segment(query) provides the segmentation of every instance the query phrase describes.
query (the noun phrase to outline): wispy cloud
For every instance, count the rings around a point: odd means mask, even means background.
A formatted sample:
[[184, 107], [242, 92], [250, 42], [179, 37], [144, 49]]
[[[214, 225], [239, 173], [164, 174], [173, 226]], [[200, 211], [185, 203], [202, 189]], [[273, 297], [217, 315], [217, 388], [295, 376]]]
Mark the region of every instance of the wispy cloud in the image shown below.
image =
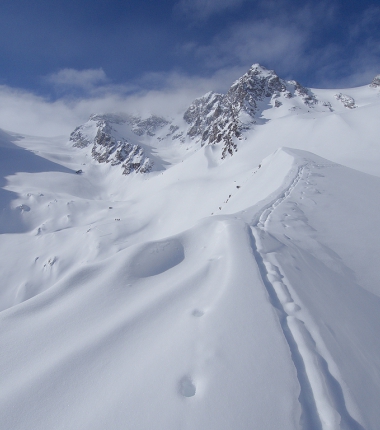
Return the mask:
[[199, 19], [203, 20], [208, 18], [212, 15], [217, 14], [224, 12], [229, 9], [239, 8], [246, 0], [180, 0], [174, 7], [174, 13], [179, 14], [191, 19]]
[[92, 69], [78, 70], [70, 68], [65, 68], [55, 73], [51, 74], [46, 77], [46, 81], [51, 84], [57, 87], [62, 88], [74, 88], [72, 87], [88, 90], [92, 89], [100, 84], [105, 84], [107, 81], [107, 76], [102, 68], [96, 69]]
[[351, 42], [355, 42], [358, 38], [362, 38], [364, 36], [370, 36], [374, 34], [378, 28], [380, 23], [380, 7], [372, 5], [363, 11], [361, 15], [357, 16], [357, 20], [350, 25], [349, 33], [349, 37]]
[[319, 60], [314, 63], [320, 66], [316, 68], [315, 79], [319, 87], [342, 88], [353, 87], [363, 85], [371, 81], [375, 75], [380, 74], [380, 39], [377, 29], [380, 28], [380, 7], [376, 6], [371, 6], [365, 9], [347, 24], [348, 29], [347, 36], [340, 44], [336, 43], [327, 44], [323, 49], [315, 49], [314, 56]]
[[289, 0], [270, 1], [255, 0], [257, 14], [251, 14], [232, 22], [221, 29], [207, 43], [197, 42], [183, 44], [180, 51], [186, 56], [192, 55], [198, 63], [210, 70], [232, 67], [248, 67], [253, 63], [257, 62], [274, 69], [285, 77], [297, 78], [291, 73], [296, 70], [299, 75], [303, 74], [312, 65], [316, 66], [311, 47], [316, 34], [322, 32], [333, 20], [335, 7], [329, 3], [323, 0], [316, 5], [310, 2], [306, 2], [300, 7], [291, 9]]
[[68, 130], [66, 125], [74, 123], [74, 113], [63, 101], [51, 102], [30, 92], [5, 86], [0, 86], [0, 127], [5, 130], [34, 135], [49, 136], [66, 134]]
[[192, 76], [177, 72], [147, 73], [133, 83], [124, 85], [113, 85], [108, 79], [104, 79], [105, 85], [98, 84], [93, 86], [85, 97], [77, 97], [69, 96], [60, 98], [54, 101], [37, 95], [31, 92], [6, 86], [0, 86], [0, 128], [24, 134], [43, 136], [69, 135], [74, 128], [87, 120], [91, 113], [124, 112], [146, 116], [153, 114], [165, 116], [171, 116], [184, 111], [194, 99], [211, 90], [223, 91], [246, 70], [239, 68], [226, 68], [212, 74], [208, 77]]
[[193, 48], [195, 56], [199, 59], [208, 67], [212, 69], [216, 69], [233, 65], [248, 65], [254, 62], [258, 62], [268, 66], [281, 65], [282, 70], [291, 70], [295, 63], [299, 63], [304, 51], [307, 42], [308, 34], [294, 26], [286, 26], [279, 24], [275, 24], [268, 21], [262, 22], [249, 22], [234, 25], [213, 39], [209, 45], [197, 46]]
[[[188, 42], [179, 50], [185, 56], [192, 56], [198, 64], [210, 71], [215, 71], [220, 68], [241, 67], [247, 68], [253, 63], [257, 62], [276, 71], [283, 78], [300, 80], [305, 85], [321, 87], [336, 87], [362, 85], [368, 82], [370, 76], [377, 73], [380, 66], [380, 42], [377, 29], [380, 25], [380, 8], [372, 6], [351, 17], [349, 22], [340, 23], [341, 9], [336, 1], [329, 2], [322, 0], [317, 3], [307, 1], [300, 7], [292, 9], [290, 0], [264, 1], [257, 0], [258, 11], [256, 15], [235, 21], [218, 32], [208, 43]], [[340, 27], [340, 36], [335, 38], [337, 25], [348, 30], [344, 31]], [[305, 83], [304, 76], [308, 76]]]

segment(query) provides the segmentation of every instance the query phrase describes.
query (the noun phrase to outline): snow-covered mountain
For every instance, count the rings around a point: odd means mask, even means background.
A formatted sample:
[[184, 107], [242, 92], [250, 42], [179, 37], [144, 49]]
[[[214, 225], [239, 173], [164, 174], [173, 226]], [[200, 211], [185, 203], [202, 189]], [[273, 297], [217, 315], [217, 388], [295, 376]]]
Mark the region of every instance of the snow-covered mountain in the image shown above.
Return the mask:
[[145, 120], [128, 115], [113, 114], [97, 115], [96, 114], [91, 116], [88, 122], [83, 125], [78, 127], [71, 133], [70, 138], [74, 147], [85, 148], [91, 145], [91, 151], [92, 157], [100, 163], [109, 163], [112, 165], [121, 165], [124, 175], [134, 172], [147, 173], [151, 171], [154, 164], [153, 157], [148, 149], [144, 147], [141, 143], [136, 143], [127, 138], [132, 132], [139, 137], [146, 136], [155, 136], [154, 132], [168, 123], [167, 121], [162, 118], [156, 116], [152, 116]]
[[[354, 97], [339, 90], [333, 92], [306, 88], [297, 82], [283, 80], [274, 72], [255, 63], [246, 74], [236, 81], [224, 95], [210, 92], [193, 102], [180, 118], [165, 118], [154, 115], [146, 118], [124, 114], [116, 114], [92, 115], [88, 122], [76, 128], [71, 135], [70, 139], [75, 147], [82, 148], [91, 146], [92, 155], [97, 161], [121, 165], [124, 174], [135, 172], [145, 173], [163, 169], [162, 160], [153, 157], [151, 151], [165, 146], [174, 147], [189, 147], [197, 149], [206, 145], [212, 146], [219, 152], [222, 160], [238, 151], [241, 142], [247, 140], [251, 132], [271, 119], [306, 114], [310, 114], [319, 118], [343, 113], [347, 109], [359, 107]], [[360, 91], [358, 103], [362, 106], [373, 103], [378, 95], [379, 75], [370, 84], [366, 91]], [[357, 89], [348, 89], [347, 91], [357, 95]]]
[[0, 238], [2, 285], [0, 292], [0, 422], [3, 429], [185, 429], [273, 429], [277, 430], [378, 429], [380, 388], [380, 287], [377, 265], [380, 253], [378, 219], [380, 211], [380, 75], [365, 87], [333, 90], [309, 89], [294, 81], [287, 81], [259, 65], [255, 65], [224, 94], [206, 93], [178, 117], [141, 117], [120, 113], [96, 114], [66, 137], [40, 138], [2, 131], [0, 135], [1, 189]]

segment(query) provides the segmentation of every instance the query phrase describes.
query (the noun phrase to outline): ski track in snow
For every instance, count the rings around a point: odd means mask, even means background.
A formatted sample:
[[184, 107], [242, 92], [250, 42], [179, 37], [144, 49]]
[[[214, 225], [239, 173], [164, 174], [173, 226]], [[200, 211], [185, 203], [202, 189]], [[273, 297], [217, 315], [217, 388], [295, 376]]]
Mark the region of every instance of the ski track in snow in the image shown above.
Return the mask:
[[334, 167], [338, 165], [321, 165], [308, 162], [300, 166], [293, 181], [269, 207], [265, 208], [256, 216], [256, 221], [251, 226], [251, 245], [263, 282], [268, 294], [270, 302], [275, 309], [285, 338], [289, 346], [291, 357], [295, 366], [300, 387], [299, 401], [302, 410], [300, 426], [304, 430], [365, 430], [351, 415], [346, 408], [346, 402], [342, 386], [337, 377], [332, 374], [330, 369], [337, 368], [320, 337], [312, 334], [318, 330], [309, 319], [305, 320], [301, 317], [302, 305], [291, 293], [291, 286], [286, 284], [280, 267], [275, 258], [275, 251], [266, 252], [262, 244], [262, 239], [269, 235], [268, 228], [271, 215], [290, 195], [303, 178], [307, 182], [311, 173], [311, 168], [323, 168]]

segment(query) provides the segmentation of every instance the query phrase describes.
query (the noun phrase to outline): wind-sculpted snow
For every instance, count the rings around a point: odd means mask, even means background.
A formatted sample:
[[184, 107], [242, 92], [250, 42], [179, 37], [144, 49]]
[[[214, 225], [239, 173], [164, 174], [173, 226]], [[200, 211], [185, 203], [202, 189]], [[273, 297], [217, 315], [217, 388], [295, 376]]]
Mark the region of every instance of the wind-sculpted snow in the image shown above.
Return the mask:
[[179, 241], [173, 240], [174, 241], [167, 240], [169, 241], [157, 242], [144, 245], [140, 252], [135, 257], [131, 264], [131, 274], [137, 277], [145, 277], [154, 276], [164, 272], [170, 269], [183, 261], [184, 257], [184, 250], [182, 245]]
[[[299, 274], [293, 284], [286, 277], [287, 264], [284, 272], [277, 260], [283, 256], [287, 255], [292, 247], [292, 238], [284, 233], [285, 240], [271, 231], [271, 219], [275, 212], [281, 211], [281, 207], [286, 204], [300, 206], [291, 199], [304, 185], [307, 190], [311, 181], [310, 177], [316, 178], [323, 177], [318, 171], [328, 168], [339, 167], [321, 162], [316, 163], [309, 159], [299, 166], [297, 175], [292, 183], [272, 205], [262, 211], [257, 224], [252, 225], [253, 241], [253, 251], [257, 261], [272, 304], [277, 309], [283, 332], [292, 353], [292, 358], [298, 373], [298, 378], [301, 390], [299, 400], [302, 407], [301, 426], [306, 429], [314, 428], [331, 429], [343, 428], [356, 429], [363, 429], [362, 425], [350, 414], [348, 408], [352, 408], [351, 412], [359, 418], [358, 411], [352, 404], [351, 394], [342, 383], [342, 379], [332, 355], [327, 348], [313, 319], [304, 312], [302, 303], [297, 296], [297, 288], [308, 289], [307, 284], [298, 283]], [[298, 210], [293, 216], [300, 224], [304, 224], [304, 231], [312, 237], [312, 229], [308, 232], [308, 219], [302, 211]], [[302, 199], [309, 198], [310, 191], [306, 192], [301, 191]], [[286, 213], [281, 216], [287, 223], [291, 216]], [[330, 250], [331, 260], [340, 258]], [[298, 258], [292, 255], [293, 259], [292, 265], [298, 264]], [[318, 254], [321, 246], [317, 243], [314, 247]], [[324, 260], [325, 247], [320, 254]], [[342, 263], [340, 262], [331, 264], [335, 267]], [[325, 271], [320, 267], [320, 276]], [[380, 318], [374, 323], [379, 326]], [[308, 258], [304, 257], [299, 261], [303, 261]], [[297, 265], [296, 270], [302, 270]], [[310, 193], [314, 197], [316, 193]], [[298, 225], [298, 231], [302, 231]], [[314, 302], [317, 297], [313, 296]]]
[[[148, 218], [139, 220], [138, 205], [147, 208], [143, 195], [140, 200], [110, 202], [72, 201], [67, 207], [73, 221], [77, 210], [83, 215], [63, 230], [52, 230], [48, 226], [23, 246], [24, 281], [17, 280], [16, 305], [0, 313], [3, 331], [0, 337], [2, 378], [1, 427], [16, 429], [30, 428], [49, 429], [56, 427], [57, 419], [67, 428], [99, 429], [108, 428], [204, 428], [213, 429], [249, 428], [253, 422], [258, 428], [287, 429], [375, 429], [379, 418], [376, 403], [380, 395], [380, 381], [374, 376], [380, 367], [377, 334], [380, 327], [380, 291], [374, 287], [370, 269], [361, 265], [377, 255], [376, 233], [371, 240], [352, 213], [348, 219], [345, 205], [356, 201], [356, 191], [361, 188], [360, 207], [365, 207], [365, 219], [373, 226], [376, 200], [371, 197], [380, 191], [379, 179], [343, 167], [303, 151], [279, 150], [246, 175], [237, 176], [219, 216], [208, 216], [188, 230], [164, 238], [143, 224]], [[166, 211], [159, 207], [150, 216], [162, 225], [161, 230], [187, 229], [183, 212], [189, 208], [169, 199], [174, 191], [161, 186], [160, 199], [165, 201]], [[167, 215], [172, 211], [180, 218], [176, 227]], [[353, 245], [362, 251], [353, 259], [348, 251]], [[210, 205], [217, 205], [219, 195], [209, 194]], [[37, 206], [31, 206], [25, 217], [36, 211]], [[328, 207], [330, 218], [320, 216]], [[37, 283], [45, 283], [45, 290], [38, 290]], [[97, 210], [83, 211], [84, 204]], [[203, 216], [193, 208], [193, 217]], [[156, 180], [163, 181], [165, 175], [157, 175]], [[4, 279], [11, 279], [4, 270]]]
[[[229, 429], [233, 427], [248, 428], [253, 421], [260, 427], [294, 429], [300, 413], [296, 398], [297, 385], [286, 345], [278, 329], [251, 255], [245, 224], [240, 221], [226, 219], [205, 222], [167, 242], [184, 249], [185, 258], [178, 264], [148, 273], [128, 269], [137, 261], [150, 267], [150, 250], [161, 249], [166, 243], [152, 241], [142, 255], [141, 246], [128, 248], [99, 264], [79, 267], [45, 293], [1, 314], [4, 332], [19, 340], [27, 330], [26, 342], [6, 346], [10, 336], [1, 337], [3, 378], [2, 423], [3, 428], [24, 429], [26, 421], [30, 427], [43, 429], [54, 428], [58, 416], [62, 424], [70, 428], [153, 428], [176, 429], [183, 424], [190, 429], [203, 425], [207, 428]], [[269, 415], [263, 413], [269, 398], [279, 406]], [[28, 350], [28, 359], [20, 353], [24, 347]], [[22, 366], [22, 373], [17, 371]]]

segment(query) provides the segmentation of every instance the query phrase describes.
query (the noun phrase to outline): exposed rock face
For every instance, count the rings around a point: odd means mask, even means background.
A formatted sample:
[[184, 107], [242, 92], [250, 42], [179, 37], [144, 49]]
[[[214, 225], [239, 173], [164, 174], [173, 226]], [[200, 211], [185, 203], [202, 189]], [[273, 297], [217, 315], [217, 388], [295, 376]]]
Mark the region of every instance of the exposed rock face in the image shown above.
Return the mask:
[[101, 163], [111, 163], [111, 165], [121, 165], [125, 175], [135, 172], [145, 173], [150, 171], [153, 166], [153, 162], [145, 153], [143, 149], [140, 145], [130, 143], [123, 137], [118, 136], [112, 125], [128, 123], [132, 123], [132, 131], [136, 130], [139, 135], [152, 133], [161, 123], [158, 117], [151, 117], [154, 119], [142, 120], [138, 120], [135, 118], [118, 115], [108, 114], [106, 115], [92, 115], [87, 123], [81, 126], [77, 127], [71, 135], [70, 139], [75, 147], [83, 148], [93, 144], [91, 152], [94, 159]]
[[168, 121], [161, 117], [153, 115], [146, 119], [142, 119], [138, 117], [130, 116], [126, 116], [126, 122], [132, 126], [131, 128], [134, 133], [139, 136], [146, 135], [150, 136], [154, 136], [156, 131], [164, 126], [168, 124]]
[[148, 172], [152, 169], [153, 165], [149, 158], [145, 156], [143, 149], [138, 145], [131, 145], [126, 139], [122, 138], [119, 140], [112, 136], [112, 129], [108, 121], [104, 121], [99, 127], [94, 142], [92, 150], [92, 156], [100, 163], [106, 162], [112, 165], [121, 165], [123, 169], [123, 174], [131, 174], [133, 171], [143, 173]]
[[322, 103], [322, 107], [323, 106], [328, 108], [331, 113], [333, 110], [331, 103], [326, 101], [323, 101]]
[[73, 147], [84, 148], [94, 143], [96, 137], [93, 133], [94, 126], [99, 129], [101, 128], [105, 129], [105, 132], [109, 132], [113, 129], [110, 124], [123, 124], [126, 120], [124, 116], [113, 114], [107, 114], [103, 115], [92, 115], [87, 123], [77, 127], [70, 135], [70, 141], [74, 142]]
[[80, 148], [84, 148], [86, 147], [92, 143], [91, 139], [88, 136], [84, 131], [82, 126], [78, 126], [70, 135], [70, 141], [74, 142], [72, 146]]
[[336, 99], [342, 102], [342, 103], [346, 108], [353, 109], [357, 107], [353, 98], [347, 95], [340, 93], [338, 94], [336, 94], [335, 97]]
[[210, 92], [200, 98], [195, 100], [187, 110], [184, 115], [184, 119], [190, 126], [190, 127], [187, 133], [190, 137], [195, 137], [203, 134], [213, 121], [218, 117], [219, 113], [218, 109], [223, 96], [214, 92]]
[[[201, 145], [223, 143], [222, 159], [236, 152], [237, 148], [236, 140], [241, 138], [242, 132], [256, 122], [258, 115], [261, 111], [260, 104], [266, 101], [269, 105], [270, 99], [278, 97], [281, 93], [285, 98], [300, 97], [305, 105], [312, 106], [318, 102], [309, 89], [304, 88], [296, 81], [285, 81], [279, 78], [274, 71], [270, 71], [256, 64], [252, 66], [250, 70], [232, 85], [228, 92], [224, 95], [212, 93], [208, 93], [204, 96], [195, 100], [185, 113], [184, 118], [189, 127], [187, 135], [193, 139], [200, 141]], [[276, 99], [275, 106], [280, 108], [281, 102]]]
[[380, 74], [376, 76], [373, 80], [370, 85], [370, 87], [375, 88], [380, 88]]
[[293, 85], [295, 89], [295, 95], [300, 97], [303, 101], [308, 107], [314, 107], [312, 106], [318, 103], [318, 101], [313, 93], [308, 89], [299, 84], [297, 81], [291, 80], [293, 81], [288, 81], [288, 84]]

